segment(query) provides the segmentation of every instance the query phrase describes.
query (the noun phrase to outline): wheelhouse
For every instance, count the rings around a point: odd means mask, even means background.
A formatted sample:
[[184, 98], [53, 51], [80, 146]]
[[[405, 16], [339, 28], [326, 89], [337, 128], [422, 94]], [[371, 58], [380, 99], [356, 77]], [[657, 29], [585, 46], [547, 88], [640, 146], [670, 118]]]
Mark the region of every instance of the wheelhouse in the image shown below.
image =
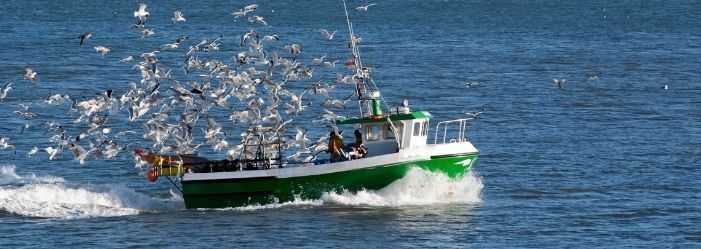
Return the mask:
[[397, 152], [401, 149], [418, 147], [426, 145], [430, 118], [432, 117], [430, 113], [425, 111], [414, 111], [416, 112], [398, 113], [390, 115], [378, 117], [367, 117], [361, 118], [340, 120], [335, 123], [338, 125], [352, 125], [362, 133], [363, 144], [367, 147], [368, 152], [367, 157], [382, 155]]

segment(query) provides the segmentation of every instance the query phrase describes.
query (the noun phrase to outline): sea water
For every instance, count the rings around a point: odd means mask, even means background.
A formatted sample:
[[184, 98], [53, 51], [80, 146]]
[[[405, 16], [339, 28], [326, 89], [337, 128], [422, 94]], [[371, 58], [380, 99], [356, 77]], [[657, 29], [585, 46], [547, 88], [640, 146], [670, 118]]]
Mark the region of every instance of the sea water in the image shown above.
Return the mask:
[[[701, 34], [699, 4], [694, 1], [653, 2], [649, 1], [379, 1], [362, 13], [354, 8], [371, 2], [348, 1], [356, 34], [364, 39], [360, 46], [363, 62], [370, 67], [388, 105], [396, 108], [407, 98], [413, 110], [430, 110], [436, 121], [465, 117], [467, 112], [485, 111], [469, 125], [467, 137], [482, 152], [470, 174], [458, 181], [418, 169], [384, 189], [351, 193], [326, 193], [319, 199], [238, 208], [185, 210], [180, 194], [164, 179], [150, 184], [127, 150], [112, 160], [87, 159], [84, 165], [72, 160], [68, 150], [57, 160], [50, 161], [43, 149], [28, 157], [30, 149], [54, 146], [44, 128], [47, 120], [62, 123], [73, 138], [86, 128], [71, 124], [78, 115], [69, 113], [70, 103], [45, 105], [46, 97], [60, 92], [78, 100], [93, 98], [110, 88], [119, 96], [128, 90], [128, 81], [139, 82], [141, 73], [131, 68], [145, 51], [161, 50], [161, 67], [172, 69], [173, 77], [186, 77], [180, 65], [187, 46], [221, 37], [220, 59], [229, 60], [241, 50], [239, 36], [253, 27], [262, 34], [278, 34], [281, 40], [268, 46], [281, 52], [284, 45], [298, 43], [304, 47], [298, 59], [306, 64], [323, 55], [342, 62], [349, 56], [346, 45], [348, 34], [341, 2], [260, 2], [256, 13], [270, 24], [264, 27], [230, 15], [252, 1], [146, 1], [150, 15], [146, 23], [156, 34], [145, 38], [128, 26], [136, 22], [133, 13], [138, 7], [135, 2], [89, 1], [16, 1], [3, 4], [0, 20], [0, 86], [13, 81], [13, 88], [0, 103], [0, 137], [9, 137], [17, 152], [0, 150], [0, 244], [4, 248], [27, 247], [303, 247], [350, 248], [385, 247], [452, 248], [477, 247], [701, 247], [700, 171], [701, 159]], [[126, 109], [108, 121], [114, 132], [126, 130], [137, 132], [123, 145], [149, 147], [139, 123], [125, 121]], [[294, 122], [308, 129], [310, 140], [328, 133], [328, 126], [308, 122], [319, 114], [320, 97], [305, 95], [316, 104]], [[225, 121], [230, 112], [213, 112], [234, 144], [240, 127]], [[335, 71], [315, 70], [315, 76], [332, 84], [337, 73], [348, 73], [338, 62]], [[191, 39], [176, 51], [165, 51], [160, 46], [186, 34]], [[24, 119], [13, 112], [28, 102], [36, 118]], [[212, 158], [224, 158], [226, 154], [202, 145], [200, 154]], [[38, 72], [36, 84], [22, 78], [26, 66]], [[315, 29], [339, 30], [332, 41], [325, 40]], [[172, 23], [172, 10], [181, 10], [188, 21]], [[92, 31], [93, 37], [80, 47], [78, 35]], [[340, 86], [333, 92], [339, 99], [353, 91]], [[92, 48], [99, 45], [112, 49], [104, 58]], [[337, 111], [357, 116], [357, 106]], [[125, 64], [118, 60], [132, 55], [136, 60]], [[299, 93], [308, 85], [289, 84]], [[553, 79], [566, 79], [562, 88], [557, 87]]]

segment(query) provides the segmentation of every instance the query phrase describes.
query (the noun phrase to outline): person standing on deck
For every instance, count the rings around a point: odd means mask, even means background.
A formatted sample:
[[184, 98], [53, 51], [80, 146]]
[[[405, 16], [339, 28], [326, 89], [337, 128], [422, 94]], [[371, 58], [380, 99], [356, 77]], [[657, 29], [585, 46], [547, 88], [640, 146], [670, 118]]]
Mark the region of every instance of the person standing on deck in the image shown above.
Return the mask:
[[345, 157], [345, 153], [343, 151], [343, 141], [341, 137], [337, 135], [335, 131], [331, 131], [329, 137], [329, 141], [328, 148], [327, 152], [330, 153], [331, 162], [336, 162], [340, 161]]
[[362, 158], [366, 156], [367, 152], [367, 151], [362, 141], [362, 135], [360, 131], [356, 129], [354, 132], [355, 137], [355, 141], [352, 145], [353, 152], [354, 151], [357, 158]]

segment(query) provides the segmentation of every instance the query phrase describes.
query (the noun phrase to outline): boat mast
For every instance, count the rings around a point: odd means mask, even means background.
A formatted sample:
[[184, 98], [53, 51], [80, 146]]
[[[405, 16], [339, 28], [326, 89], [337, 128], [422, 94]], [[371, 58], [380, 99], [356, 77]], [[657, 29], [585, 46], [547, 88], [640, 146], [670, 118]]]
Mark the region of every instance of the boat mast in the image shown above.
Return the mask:
[[368, 111], [368, 115], [372, 118], [382, 118], [383, 116], [380, 101], [382, 97], [379, 90], [372, 80], [369, 75], [369, 69], [362, 66], [362, 63], [359, 50], [357, 44], [359, 40], [355, 36], [352, 23], [350, 20], [345, 0], [343, 0], [343, 4], [347, 22], [350, 38], [349, 46], [352, 51], [352, 58], [347, 63], [347, 65], [351, 65], [355, 67], [355, 75], [353, 76], [356, 84], [355, 94], [358, 96], [358, 100], [360, 104], [360, 112], [361, 116], [365, 116], [363, 112], [363, 106], [367, 105]]
[[384, 101], [386, 103], [377, 86], [369, 75], [369, 69], [363, 67], [361, 62], [359, 50], [357, 46], [358, 39], [356, 39], [351, 21], [350, 21], [345, 0], [343, 0], [343, 4], [350, 36], [350, 41], [349, 45], [352, 50], [352, 62], [356, 70], [354, 77], [356, 85], [355, 93], [358, 97], [360, 108], [360, 113], [361, 117], [364, 117], [363, 110], [363, 106], [367, 105], [369, 118], [380, 119], [385, 118], [395, 136], [398, 148], [403, 148], [400, 140], [401, 134], [399, 134], [389, 115], [385, 116], [383, 115], [380, 100]]
[[349, 17], [345, 0], [343, 0], [344, 8], [345, 13], [349, 32], [350, 37], [350, 41], [349, 46], [352, 49], [353, 63], [355, 67], [357, 75], [362, 73], [361, 68], [362, 70], [362, 64], [357, 46], [356, 45], [357, 40], [356, 40], [353, 29], [352, 24], [350, 21]]

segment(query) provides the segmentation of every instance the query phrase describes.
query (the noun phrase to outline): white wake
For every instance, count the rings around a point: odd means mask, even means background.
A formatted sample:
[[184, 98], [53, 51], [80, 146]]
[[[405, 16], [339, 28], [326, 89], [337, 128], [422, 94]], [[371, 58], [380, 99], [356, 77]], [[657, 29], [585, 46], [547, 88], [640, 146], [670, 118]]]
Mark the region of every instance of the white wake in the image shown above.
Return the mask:
[[452, 180], [442, 173], [436, 173], [416, 168], [410, 171], [405, 177], [380, 190], [365, 190], [354, 193], [347, 192], [339, 194], [333, 192], [324, 194], [321, 198], [325, 203], [348, 205], [385, 206], [395, 206], [424, 205], [450, 203], [476, 203], [481, 202], [481, 192], [484, 186], [480, 177], [476, 176], [472, 171], [461, 179], [457, 180]]
[[0, 166], [0, 210], [28, 217], [61, 218], [71, 219], [76, 218], [103, 217], [133, 215], [143, 212], [153, 212], [183, 209], [182, 200], [176, 195], [169, 199], [158, 199], [138, 193], [132, 189], [121, 186], [107, 185], [96, 185], [74, 186], [65, 182], [63, 178], [48, 176], [20, 176], [15, 171], [15, 166]]
[[324, 193], [319, 200], [304, 200], [298, 197], [294, 201], [264, 205], [255, 205], [233, 208], [229, 208], [225, 210], [234, 210], [247, 211], [265, 209], [272, 209], [288, 207], [305, 206], [340, 205], [355, 206], [375, 206], [390, 207], [455, 203], [481, 203], [481, 192], [484, 186], [481, 178], [471, 171], [460, 180], [453, 180], [442, 174], [414, 168], [406, 176], [379, 190], [363, 190], [355, 193], [347, 192], [340, 193], [330, 192]]

